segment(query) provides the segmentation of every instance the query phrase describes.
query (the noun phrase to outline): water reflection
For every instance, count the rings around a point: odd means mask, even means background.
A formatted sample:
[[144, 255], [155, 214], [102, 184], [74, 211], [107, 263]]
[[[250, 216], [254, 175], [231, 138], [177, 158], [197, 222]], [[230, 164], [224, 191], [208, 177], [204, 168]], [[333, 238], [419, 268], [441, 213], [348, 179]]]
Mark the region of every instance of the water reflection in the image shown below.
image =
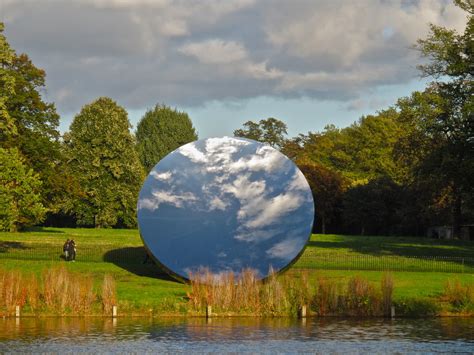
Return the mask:
[[394, 320], [372, 319], [363, 320], [327, 318], [321, 319], [309, 319], [304, 323], [300, 320], [284, 318], [265, 319], [243, 318], [215, 318], [209, 321], [202, 318], [181, 319], [175, 318], [165, 319], [135, 318], [122, 319], [82, 318], [24, 318], [20, 320], [8, 319], [0, 320], [0, 351], [52, 351], [56, 352], [73, 351], [130, 351], [137, 352], [141, 350], [196, 351], [333, 351], [381, 352], [434, 351], [450, 352], [455, 351], [474, 352], [474, 318], [409, 319], [398, 319]]

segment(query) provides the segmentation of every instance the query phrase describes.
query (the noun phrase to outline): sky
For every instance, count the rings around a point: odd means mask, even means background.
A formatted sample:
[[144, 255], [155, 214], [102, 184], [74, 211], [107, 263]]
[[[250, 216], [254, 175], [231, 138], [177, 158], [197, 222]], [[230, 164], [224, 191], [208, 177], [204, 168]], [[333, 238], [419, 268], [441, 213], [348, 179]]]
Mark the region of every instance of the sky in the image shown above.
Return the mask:
[[238, 275], [244, 268], [253, 268], [260, 278], [267, 276], [271, 266], [276, 272], [288, 265], [302, 250], [310, 236], [314, 217], [314, 204], [310, 188], [304, 176], [294, 163], [274, 148], [257, 142], [240, 138], [220, 137], [204, 139], [186, 144], [168, 155], [155, 166], [148, 176], [139, 195], [138, 208], [138, 220], [141, 236], [147, 247], [160, 262], [173, 272], [185, 278], [205, 267], [215, 274], [231, 271]]
[[201, 138], [228, 135], [247, 121], [274, 117], [286, 122], [290, 136], [324, 129], [325, 125], [347, 126], [363, 115], [370, 114], [394, 104], [398, 98], [425, 87], [427, 80], [420, 78], [416, 65], [421, 63], [420, 53], [412, 48], [417, 39], [426, 37], [431, 23], [463, 31], [466, 21], [465, 13], [446, 0], [291, 0], [201, 0], [79, 0], [73, 1], [41, 0], [0, 0], [0, 21], [5, 22], [7, 39], [14, 49], [28, 54], [36, 66], [45, 69], [47, 76], [45, 98], [55, 103], [61, 116], [60, 131], [65, 131], [82, 106], [101, 96], [109, 96], [128, 110], [131, 123], [135, 126], [146, 110], [157, 104], [165, 104], [189, 114]]

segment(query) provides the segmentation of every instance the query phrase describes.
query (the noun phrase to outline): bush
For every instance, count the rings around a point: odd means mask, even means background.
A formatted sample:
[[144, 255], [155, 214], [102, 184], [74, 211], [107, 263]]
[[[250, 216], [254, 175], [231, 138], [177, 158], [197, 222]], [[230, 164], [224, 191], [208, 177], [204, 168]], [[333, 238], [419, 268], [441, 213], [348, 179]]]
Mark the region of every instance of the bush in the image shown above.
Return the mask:
[[474, 285], [469, 285], [463, 286], [458, 279], [453, 281], [449, 281], [445, 284], [442, 299], [450, 303], [455, 309], [460, 310], [464, 309], [469, 308], [474, 305]]
[[436, 301], [426, 298], [414, 298], [410, 299], [405, 299], [394, 304], [397, 310], [397, 316], [414, 317], [424, 317], [435, 316], [439, 313], [440, 309], [439, 305], [434, 302]]

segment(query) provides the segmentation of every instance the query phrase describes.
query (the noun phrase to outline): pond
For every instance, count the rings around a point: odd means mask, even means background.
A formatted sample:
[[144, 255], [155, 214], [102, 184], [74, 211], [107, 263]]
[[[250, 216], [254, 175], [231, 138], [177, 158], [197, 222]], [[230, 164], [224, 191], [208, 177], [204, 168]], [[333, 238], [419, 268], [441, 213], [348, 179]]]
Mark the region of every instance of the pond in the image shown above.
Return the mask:
[[250, 318], [215, 318], [208, 320], [201, 318], [169, 319], [122, 318], [114, 319], [92, 318], [59, 318], [46, 318], [0, 319], [0, 352], [54, 352], [61, 353], [66, 351], [79, 352], [129, 352], [140, 353], [144, 351], [163, 352], [313, 352], [361, 353], [454, 352], [474, 353], [474, 318], [398, 319], [391, 320], [373, 319], [312, 318], [304, 320], [281, 318], [264, 319]]

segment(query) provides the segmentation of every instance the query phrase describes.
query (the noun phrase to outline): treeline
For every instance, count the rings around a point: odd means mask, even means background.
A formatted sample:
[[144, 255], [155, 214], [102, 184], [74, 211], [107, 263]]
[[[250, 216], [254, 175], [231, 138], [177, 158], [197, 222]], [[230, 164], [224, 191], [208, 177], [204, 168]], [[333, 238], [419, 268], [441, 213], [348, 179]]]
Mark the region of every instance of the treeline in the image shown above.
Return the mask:
[[[346, 129], [328, 125], [322, 132], [310, 132], [290, 139], [286, 138], [286, 123], [272, 117], [256, 122], [249, 121], [233, 134], [265, 142], [279, 149], [296, 162], [310, 183], [316, 203], [316, 231], [358, 234], [423, 234], [430, 225], [452, 224], [457, 235], [462, 224], [474, 221], [474, 97], [473, 92], [474, 54], [474, 5], [462, 0], [455, 2], [468, 13], [468, 22], [464, 34], [432, 25], [428, 38], [418, 41], [416, 47], [428, 60], [420, 68], [422, 74], [434, 78], [425, 90], [400, 99], [392, 106], [373, 115], [365, 116]], [[197, 139], [197, 134], [187, 114], [163, 105], [156, 105], [143, 116], [133, 134], [126, 110], [110, 98], [102, 97], [84, 106], [74, 119], [68, 132], [61, 135], [58, 129], [59, 117], [53, 103], [45, 102], [41, 94], [45, 87], [45, 71], [36, 68], [26, 54], [18, 55], [8, 44], [0, 23], [0, 230], [14, 231], [39, 223], [56, 226], [136, 227], [136, 205], [138, 193], [145, 176], [155, 164], [169, 152], [186, 143]]]

